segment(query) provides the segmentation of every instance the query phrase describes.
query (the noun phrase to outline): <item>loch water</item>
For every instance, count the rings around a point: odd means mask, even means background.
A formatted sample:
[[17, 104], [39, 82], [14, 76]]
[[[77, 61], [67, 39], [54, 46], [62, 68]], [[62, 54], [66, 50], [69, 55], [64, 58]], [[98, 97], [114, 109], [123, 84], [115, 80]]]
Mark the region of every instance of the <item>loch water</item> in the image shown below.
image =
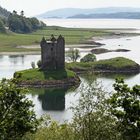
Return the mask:
[[[27, 96], [28, 98], [32, 100], [35, 105], [34, 109], [38, 117], [42, 115], [47, 113], [48, 114], [55, 120], [62, 122], [65, 120], [70, 120], [72, 117], [72, 112], [69, 108], [74, 104], [75, 104], [78, 99], [80, 95], [80, 90], [84, 87], [91, 86], [89, 85], [95, 81], [96, 81], [102, 84], [105, 89], [110, 92], [113, 90], [112, 85], [113, 84], [116, 77], [120, 76], [124, 78], [127, 83], [131, 86], [135, 85], [136, 84], [140, 84], [140, 74], [132, 75], [131, 74], [127, 75], [109, 74], [105, 75], [101, 74], [99, 75], [95, 75], [92, 73], [87, 73], [89, 74], [80, 75], [81, 83], [79, 87], [74, 89], [46, 89], [40, 88], [36, 89], [32, 88], [31, 87], [30, 92]], [[100, 40], [101, 44], [102, 43], [107, 45], [101, 47], [112, 50], [119, 49], [127, 49], [131, 51], [127, 52], [111, 52], [103, 54], [97, 55], [97, 60], [111, 58], [121, 56], [129, 58], [135, 61], [139, 64], [140, 64], [140, 36], [137, 36], [133, 37], [127, 37], [123, 38], [111, 39]], [[20, 70], [31, 68], [31, 62], [33, 61], [36, 63], [39, 59], [40, 61], [40, 55], [0, 55], [0, 79], [5, 78], [12, 78], [14, 72]], [[125, 21], [126, 25], [132, 25], [134, 26], [133, 22], [135, 22], [135, 20], [130, 20], [132, 21], [128, 21], [129, 24]], [[138, 20], [133, 28], [135, 28], [140, 29], [140, 23], [138, 26], [139, 21]], [[89, 52], [85, 49], [85, 53], [83, 49], [81, 53], [85, 54]], [[114, 23], [114, 19], [112, 22], [112, 28], [114, 28], [114, 24], [115, 24], [119, 23], [116, 21], [118, 23]], [[106, 23], [109, 20], [105, 21], [104, 19], [105, 28], [107, 26]], [[115, 27], [119, 27], [125, 28], [119, 24], [119, 26], [116, 25]], [[81, 20], [79, 20], [79, 27], [81, 27]], [[72, 24], [71, 22], [71, 27], [76, 25]], [[89, 26], [84, 26], [84, 28], [88, 27]], [[93, 25], [89, 27], [93, 28]], [[130, 28], [132, 26], [130, 26], [126, 28]], [[140, 30], [136, 30], [137, 33]], [[54, 23], [53, 21], [53, 24], [58, 25]], [[77, 19], [76, 22], [78, 22]]]

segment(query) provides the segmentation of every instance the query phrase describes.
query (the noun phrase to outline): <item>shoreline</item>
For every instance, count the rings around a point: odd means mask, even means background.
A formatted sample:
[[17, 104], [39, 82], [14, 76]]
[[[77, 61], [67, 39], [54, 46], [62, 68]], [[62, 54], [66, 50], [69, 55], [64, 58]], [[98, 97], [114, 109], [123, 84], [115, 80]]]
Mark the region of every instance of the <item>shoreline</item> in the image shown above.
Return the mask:
[[[124, 38], [131, 37], [140, 36], [140, 34], [136, 33], [113, 33], [113, 35], [103, 36], [99, 36], [93, 37], [90, 39], [88, 39], [86, 43], [82, 44], [67, 44], [65, 48], [66, 48], [66, 50], [70, 48], [82, 48], [80, 49], [84, 48], [83, 49], [89, 48], [93, 49], [91, 48], [97, 48], [103, 45], [104, 45], [106, 44], [102, 44], [101, 45], [100, 40], [115, 39]], [[11, 52], [6, 51], [8, 52], [0, 52], [0, 55], [39, 55], [42, 53], [39, 51], [28, 51], [20, 52], [22, 51], [13, 52], [9, 51]], [[40, 48], [39, 44], [37, 45], [25, 45], [17, 46], [17, 48], [28, 49], [38, 49]]]

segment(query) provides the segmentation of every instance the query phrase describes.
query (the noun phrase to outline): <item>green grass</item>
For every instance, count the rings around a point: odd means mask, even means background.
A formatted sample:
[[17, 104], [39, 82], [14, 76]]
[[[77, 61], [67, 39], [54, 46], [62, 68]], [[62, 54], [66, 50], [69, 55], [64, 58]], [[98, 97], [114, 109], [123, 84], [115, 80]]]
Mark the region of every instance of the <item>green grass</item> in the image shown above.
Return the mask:
[[66, 65], [67, 69], [68, 69], [76, 71], [77, 69], [77, 71], [88, 70], [94, 69], [95, 70], [115, 70], [113, 71], [117, 70], [115, 71], [120, 70], [124, 70], [128, 69], [129, 70], [131, 68], [138, 68], [138, 64], [135, 62], [129, 59], [121, 57], [117, 57], [115, 58], [104, 60], [102, 60], [94, 62], [89, 62], [83, 63], [85, 62], [79, 62], [67, 63]]
[[67, 44], [76, 44], [83, 43], [88, 39], [89, 39], [94, 36], [101, 36], [110, 35], [113, 33], [104, 30], [86, 29], [77, 29], [57, 27], [47, 27], [45, 28], [29, 34], [24, 34], [8, 33], [6, 34], [0, 33], [0, 52], [12, 52], [18, 51], [16, 52], [25, 51], [37, 51], [40, 49], [25, 49], [17, 48], [17, 46], [24, 45], [28, 45], [39, 44], [40, 41], [43, 36], [44, 36], [48, 39], [50, 38], [51, 34], [54, 34], [56, 36], [60, 35], [60, 34], [65, 37], [66, 43]]
[[95, 67], [100, 68], [105, 67], [114, 68], [121, 69], [119, 68], [132, 67], [136, 65], [136, 63], [135, 62], [129, 59], [121, 57], [116, 57], [118, 58], [114, 58], [105, 60], [101, 60], [94, 63], [94, 67], [97, 68]]
[[28, 81], [28, 80], [31, 81], [29, 80], [34, 81], [40, 81], [55, 80], [60, 80], [68, 78], [74, 77], [76, 76], [75, 72], [69, 70], [65, 70], [49, 71], [43, 71], [39, 69], [29, 69], [27, 70], [19, 71], [14, 74], [16, 78], [17, 76], [19, 80]]
[[[117, 57], [117, 58], [108, 59], [106, 60], [102, 60], [94, 62], [89, 62], [83, 63], [85, 62], [80, 62], [66, 63], [66, 70], [63, 70], [43, 71], [39, 69], [30, 69], [16, 72], [13, 76], [19, 80], [24, 81], [43, 81], [56, 80], [60, 80], [75, 77], [76, 75], [75, 72], [95, 70], [103, 71], [108, 70], [116, 71], [116, 72], [120, 70], [123, 71], [135, 70], [139, 69], [139, 65], [133, 61], [126, 58], [121, 57]], [[72, 71], [70, 70], [74, 70]]]
[[[61, 34], [61, 35], [65, 37], [66, 44], [78, 44], [87, 43], [87, 40], [93, 37], [97, 37], [110, 36], [114, 35], [114, 32], [116, 31], [110, 31], [103, 29], [93, 29], [75, 28], [68, 28], [53, 26], [48, 26], [43, 29], [27, 34], [19, 34], [10, 32], [6, 33], [8, 34], [0, 33], [0, 52], [17, 52], [34, 51], [38, 51], [41, 49], [33, 49], [17, 48], [17, 46], [26, 45], [32, 45], [39, 44], [43, 36], [44, 36], [48, 39], [50, 38], [52, 34], [57, 37]], [[128, 33], [124, 34], [121, 35], [128, 35]], [[129, 34], [132, 35], [137, 35], [135, 34]]]

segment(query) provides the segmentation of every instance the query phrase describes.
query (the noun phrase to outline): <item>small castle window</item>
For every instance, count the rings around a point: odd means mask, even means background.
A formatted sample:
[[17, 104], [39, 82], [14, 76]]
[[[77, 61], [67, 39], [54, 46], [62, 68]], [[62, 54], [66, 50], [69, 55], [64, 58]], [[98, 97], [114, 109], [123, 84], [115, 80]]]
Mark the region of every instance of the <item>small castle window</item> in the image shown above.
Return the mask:
[[51, 51], [53, 51], [53, 48], [51, 48]]

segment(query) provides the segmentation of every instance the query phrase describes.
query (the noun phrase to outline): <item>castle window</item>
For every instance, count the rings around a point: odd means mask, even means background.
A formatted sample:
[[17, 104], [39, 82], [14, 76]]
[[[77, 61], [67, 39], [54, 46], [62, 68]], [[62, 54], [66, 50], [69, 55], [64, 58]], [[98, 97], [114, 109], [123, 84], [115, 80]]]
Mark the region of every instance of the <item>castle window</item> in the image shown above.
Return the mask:
[[51, 48], [51, 51], [53, 51], [53, 48]]

